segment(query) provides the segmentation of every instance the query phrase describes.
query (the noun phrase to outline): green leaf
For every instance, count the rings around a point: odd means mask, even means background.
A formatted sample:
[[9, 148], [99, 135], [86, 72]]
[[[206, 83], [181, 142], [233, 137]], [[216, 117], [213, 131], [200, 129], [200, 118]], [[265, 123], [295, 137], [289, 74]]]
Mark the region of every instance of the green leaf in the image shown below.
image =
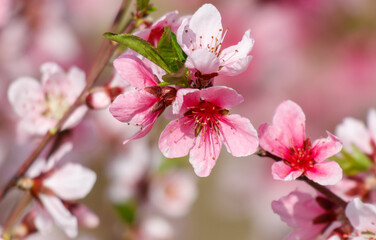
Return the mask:
[[162, 35], [160, 40], [159, 40], [157, 48], [160, 54], [163, 56], [170, 68], [173, 72], [177, 71], [184, 65], [183, 62], [185, 62], [186, 56], [180, 46], [177, 42], [175, 34], [172, 33], [170, 27], [165, 27], [163, 35]]
[[169, 73], [173, 72], [168, 65], [166, 61], [163, 57], [154, 46], [153, 46], [148, 42], [136, 36], [129, 34], [121, 34], [105, 33], [104, 36], [109, 39], [124, 45], [140, 54], [154, 63], [163, 69], [168, 73]]
[[129, 224], [132, 224], [135, 220], [136, 216], [137, 204], [134, 202], [131, 202], [122, 204], [113, 205], [120, 216], [122, 220]]
[[184, 87], [189, 87], [188, 82], [186, 74], [186, 70], [184, 66], [177, 71], [172, 73], [165, 74], [167, 75], [162, 76], [162, 79], [165, 81], [157, 85], [160, 85], [158, 86], [174, 85], [178, 85]]
[[149, 4], [149, 0], [137, 0], [137, 6], [139, 11], [142, 12], [146, 10], [148, 8]]
[[341, 150], [342, 155], [333, 157], [330, 159], [334, 160], [339, 163], [339, 164], [343, 170], [346, 175], [353, 175], [358, 173], [363, 172], [368, 170], [372, 164], [372, 161], [363, 153], [356, 147], [354, 145], [353, 150], [351, 154], [342, 148], [342, 152]]
[[145, 11], [147, 12], [145, 13], [151, 13], [157, 11], [157, 8], [153, 7], [151, 7]]

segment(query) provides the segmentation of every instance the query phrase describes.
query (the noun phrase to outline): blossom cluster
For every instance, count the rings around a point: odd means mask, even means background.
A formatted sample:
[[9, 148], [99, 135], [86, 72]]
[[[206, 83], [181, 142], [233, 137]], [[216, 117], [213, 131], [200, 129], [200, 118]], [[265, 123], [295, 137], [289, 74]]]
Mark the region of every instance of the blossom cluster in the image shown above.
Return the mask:
[[[218, 85], [218, 78], [229, 79], [246, 71], [252, 59], [251, 53], [254, 43], [250, 30], [246, 31], [238, 43], [225, 48], [225, 37], [232, 32], [222, 26], [222, 18], [217, 8], [211, 4], [205, 4], [190, 16], [180, 16], [177, 11], [169, 12], [153, 23], [144, 19], [135, 23], [139, 29], [133, 34], [121, 34], [105, 33], [105, 37], [113, 41], [111, 46], [120, 46], [121, 53], [114, 51], [113, 78], [103, 85], [89, 88], [83, 71], [75, 66], [66, 71], [56, 63], [47, 62], [41, 66], [41, 81], [28, 77], [17, 78], [9, 87], [7, 97], [18, 118], [17, 134], [21, 144], [42, 136], [54, 136], [54, 143], [44, 158], [37, 159], [26, 172], [19, 177], [14, 185], [27, 193], [33, 203], [21, 217], [20, 224], [10, 230], [8, 225], [2, 238], [23, 239], [36, 232], [43, 234], [49, 231], [53, 222], [70, 238], [78, 236], [78, 225], [94, 229], [99, 223], [99, 217], [85, 205], [77, 202], [89, 194], [97, 178], [96, 173], [80, 164], [62, 162], [61, 158], [72, 149], [72, 143], [63, 140], [82, 120], [88, 109], [106, 109], [118, 121], [136, 126], [138, 131], [123, 142], [128, 153], [117, 156], [110, 166], [109, 174], [112, 181], [108, 194], [116, 210], [127, 224], [126, 238], [137, 239], [172, 239], [174, 234], [173, 225], [168, 219], [186, 215], [197, 196], [196, 182], [190, 173], [170, 167], [166, 169], [153, 151], [148, 136], [162, 115], [169, 121], [159, 136], [158, 148], [166, 159], [189, 156], [189, 161], [198, 177], [206, 177], [210, 175], [224, 145], [228, 153], [235, 157], [245, 157], [253, 154], [274, 159], [270, 172], [274, 180], [290, 181], [299, 180], [307, 182], [318, 191], [313, 194], [296, 190], [272, 203], [272, 209], [290, 226], [296, 229], [287, 236], [286, 240], [299, 239], [303, 240], [318, 239], [342, 240], [347, 239], [374, 239], [376, 232], [376, 166], [376, 110], [369, 111], [367, 128], [359, 119], [347, 118], [336, 128], [336, 136], [327, 131], [327, 136], [312, 141], [306, 134], [306, 118], [301, 106], [290, 100], [284, 100], [277, 108], [271, 123], [264, 123], [256, 130], [249, 119], [238, 114], [230, 114], [230, 110], [243, 102], [244, 98], [233, 88]], [[132, 17], [139, 20], [153, 8], [138, 0], [137, 13]], [[0, 12], [0, 25], [9, 18]], [[63, 120], [62, 127], [56, 127]]]

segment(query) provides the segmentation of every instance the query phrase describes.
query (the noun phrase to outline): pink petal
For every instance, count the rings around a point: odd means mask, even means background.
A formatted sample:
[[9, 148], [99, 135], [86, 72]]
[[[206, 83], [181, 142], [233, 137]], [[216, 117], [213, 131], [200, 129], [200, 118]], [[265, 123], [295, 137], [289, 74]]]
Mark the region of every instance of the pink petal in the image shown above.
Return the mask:
[[125, 93], [118, 96], [110, 106], [109, 110], [114, 117], [118, 120], [122, 122], [130, 122], [134, 124], [141, 124], [144, 120], [150, 114], [152, 106], [158, 101], [158, 99], [145, 91], [141, 90], [135, 90], [133, 91], [129, 91]]
[[307, 193], [296, 191], [294, 191], [289, 194], [281, 198], [277, 201], [272, 201], [272, 207], [273, 211], [279, 215], [282, 221], [286, 222], [289, 226], [294, 227], [303, 227], [311, 224], [314, 218], [320, 215], [325, 212], [318, 204], [313, 196]]
[[80, 106], [71, 114], [65, 122], [62, 127], [62, 130], [69, 129], [70, 129], [78, 125], [82, 120], [87, 112], [88, 109], [87, 106]]
[[370, 135], [373, 141], [376, 143], [376, 110], [374, 109], [370, 109], [367, 116], [367, 122]]
[[169, 158], [173, 158], [182, 157], [188, 154], [194, 145], [195, 137], [194, 129], [193, 128], [194, 124], [193, 120], [184, 117], [177, 120], [173, 120], [168, 124], [161, 134], [159, 141], [159, 147], [164, 156]]
[[177, 90], [177, 94], [172, 106], [173, 110], [173, 114], [176, 114], [177, 116], [181, 116], [186, 112], [188, 111], [191, 106], [197, 105], [200, 101], [200, 90], [198, 89], [184, 88]]
[[[202, 46], [206, 47], [207, 45], [212, 46], [213, 38], [218, 38], [216, 39], [221, 40], [223, 30], [221, 20], [221, 16], [219, 12], [216, 7], [211, 4], [205, 4], [197, 10], [192, 16], [189, 25], [189, 27], [195, 35], [197, 42], [201, 41]], [[200, 40], [200, 35], [202, 37]]]
[[223, 117], [220, 122], [220, 127], [221, 137], [226, 147], [228, 152], [237, 157], [246, 156], [253, 154], [257, 150], [258, 146], [258, 141], [257, 132], [249, 120], [238, 115], [234, 114], [235, 115], [228, 115]]
[[233, 89], [228, 87], [220, 86], [214, 86], [216, 87], [212, 87], [200, 90], [201, 99], [209, 102], [219, 107], [223, 107], [224, 108], [229, 109], [234, 106], [239, 104], [244, 101], [244, 98]]
[[143, 122], [141, 122], [141, 129], [130, 138], [124, 141], [123, 144], [125, 144], [132, 140], [138, 139], [143, 137], [147, 135], [151, 130], [160, 112], [156, 112], [150, 114], [144, 118]]
[[210, 52], [206, 49], [196, 49], [193, 53], [189, 55], [185, 63], [185, 67], [192, 69], [196, 69], [202, 73], [205, 74], [209, 74], [218, 72], [220, 64], [219, 60], [215, 54], [211, 52]]
[[50, 177], [46, 178], [43, 182], [44, 186], [50, 189], [59, 197], [64, 200], [75, 200], [83, 198], [90, 192], [96, 180], [96, 173], [91, 170], [86, 168], [79, 164], [68, 163], [61, 168], [56, 170]]
[[98, 216], [92, 211], [84, 205], [83, 204], [79, 204], [75, 206], [74, 206], [72, 210], [72, 214], [76, 217], [79, 225], [88, 228], [96, 228], [99, 224], [100, 220]]
[[344, 148], [349, 152], [353, 152], [354, 145], [360, 150], [365, 153], [370, 154], [374, 151], [373, 150], [371, 144], [371, 138], [370, 134], [368, 130], [363, 122], [357, 119], [351, 118], [345, 118], [341, 124], [336, 127], [336, 134], [343, 143]]
[[324, 162], [316, 163], [312, 169], [308, 171], [306, 171], [305, 175], [310, 179], [322, 185], [333, 185], [339, 182], [342, 178], [342, 169], [337, 162], [333, 161], [326, 161]]
[[356, 198], [350, 202], [347, 206], [345, 212], [345, 213], [349, 220], [351, 224], [357, 231], [362, 232], [376, 232], [376, 206], [368, 203], [364, 203], [358, 198]]
[[64, 73], [64, 70], [57, 64], [53, 62], [48, 62], [41, 65], [40, 69], [42, 76], [41, 78], [43, 86], [51, 77], [52, 76], [56, 74], [60, 74]]
[[152, 86], [157, 85], [152, 72], [149, 68], [146, 67], [142, 60], [137, 57], [129, 54], [125, 54], [115, 59], [113, 63], [114, 67], [121, 77], [126, 81], [132, 85], [137, 88], [142, 89], [148, 86]]
[[57, 226], [61, 228], [69, 237], [73, 238], [77, 236], [78, 232], [77, 220], [65, 207], [61, 200], [54, 196], [42, 194], [40, 194], [39, 197], [44, 207], [48, 212], [53, 219]]
[[312, 145], [312, 150], [314, 153], [313, 157], [317, 162], [321, 162], [330, 157], [340, 152], [342, 148], [342, 144], [340, 140], [335, 136], [329, 132], [327, 132], [328, 136], [326, 139], [319, 139], [315, 141]]
[[8, 93], [8, 99], [15, 111], [18, 115], [24, 117], [30, 114], [39, 115], [45, 108], [45, 97], [41, 86], [39, 82], [32, 78], [27, 77], [23, 77], [16, 80], [9, 86]]
[[196, 42], [196, 36], [189, 27], [189, 24], [190, 18], [185, 18], [187, 19], [183, 19], [182, 23], [178, 29], [176, 34], [177, 40], [179, 44], [182, 48], [185, 53], [189, 55], [193, 52], [192, 51], [193, 46], [191, 46], [194, 39]]
[[220, 61], [223, 66], [220, 73], [230, 76], [238, 75], [247, 69], [248, 65], [252, 58], [251, 56], [248, 56], [252, 49], [254, 44], [254, 39], [251, 38], [250, 30], [247, 30], [244, 35], [241, 41], [237, 45], [229, 47], [223, 50], [220, 56]]
[[279, 105], [273, 118], [273, 123], [271, 126], [266, 124], [260, 126], [258, 133], [259, 133], [260, 146], [267, 151], [280, 157], [283, 157], [283, 153], [288, 149], [293, 146], [298, 147], [303, 147], [305, 138], [305, 116], [301, 108], [295, 103], [289, 100], [287, 100]]
[[213, 132], [208, 132], [203, 135], [201, 133], [197, 136], [196, 141], [194, 146], [191, 150], [189, 160], [192, 165], [197, 176], [202, 177], [207, 177], [210, 173], [215, 164], [218, 157], [221, 151], [222, 143], [215, 131], [211, 131]]
[[85, 72], [80, 69], [76, 67], [72, 67], [67, 74], [68, 81], [70, 82], [71, 87], [70, 91], [72, 91], [75, 96], [79, 96], [79, 95], [85, 87], [86, 85], [86, 79]]
[[299, 228], [290, 233], [284, 240], [310, 240], [317, 239], [318, 236], [320, 236], [322, 230], [325, 228], [326, 224], [312, 224], [305, 226], [306, 227]]
[[302, 175], [303, 172], [300, 170], [295, 170], [293, 169], [282, 161], [281, 161], [273, 163], [271, 170], [273, 177], [276, 180], [280, 180], [289, 181], [294, 180], [298, 177]]

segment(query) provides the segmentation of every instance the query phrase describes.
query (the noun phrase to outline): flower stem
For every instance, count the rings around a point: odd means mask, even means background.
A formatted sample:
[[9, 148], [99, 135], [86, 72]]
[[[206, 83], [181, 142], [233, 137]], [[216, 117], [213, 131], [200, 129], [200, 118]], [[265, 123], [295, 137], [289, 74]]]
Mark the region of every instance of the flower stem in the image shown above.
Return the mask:
[[17, 204], [12, 211], [10, 216], [7, 219], [7, 220], [4, 225], [3, 232], [4, 234], [8, 233], [13, 224], [17, 221], [18, 217], [20, 216], [23, 211], [27, 206], [32, 198], [32, 196], [30, 192], [28, 190], [23, 196], [22, 198]]
[[[0, 192], [0, 200], [4, 198], [4, 197], [11, 188], [15, 186], [18, 180], [29, 168], [46, 146], [59, 131], [64, 123], [77, 108], [83, 104], [88, 93], [96, 81], [110, 59], [114, 51], [117, 47], [117, 44], [113, 44], [109, 39], [103, 39], [102, 43], [88, 75], [86, 81], [87, 83], [84, 89], [71, 107], [67, 110], [63, 116], [53, 128], [48, 132], [44, 135], [39, 144], [20, 167], [16, 173]], [[127, 31], [132, 31], [135, 27], [134, 21], [129, 21], [126, 26], [122, 26], [123, 15], [127, 12], [130, 0], [123, 0], [118, 12], [112, 25], [109, 31], [120, 31], [117, 29], [127, 29]]]
[[[347, 202], [342, 199], [341, 198], [326, 187], [319, 184], [309, 179], [305, 176], [302, 176], [298, 178], [297, 179], [305, 182], [316, 190], [324, 195], [330, 200], [336, 204], [344, 209], [346, 207], [347, 203]], [[268, 152], [261, 148], [260, 147], [256, 153], [256, 155], [257, 155], [261, 157], [267, 157], [271, 158], [275, 161], [282, 161], [283, 159]]]

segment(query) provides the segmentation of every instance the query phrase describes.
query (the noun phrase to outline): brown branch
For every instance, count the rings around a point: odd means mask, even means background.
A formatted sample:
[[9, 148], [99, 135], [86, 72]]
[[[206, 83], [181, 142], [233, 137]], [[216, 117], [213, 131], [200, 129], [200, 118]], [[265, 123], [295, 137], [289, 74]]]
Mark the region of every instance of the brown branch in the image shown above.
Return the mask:
[[[305, 176], [302, 176], [298, 178], [297, 179], [305, 182], [316, 190], [324, 195], [330, 200], [339, 206], [343, 208], [345, 208], [347, 204], [347, 202], [342, 199], [341, 198], [326, 187], [319, 184], [309, 179]], [[261, 157], [268, 157], [274, 160], [275, 161], [282, 161], [283, 159], [268, 152], [261, 148], [259, 148], [257, 152], [255, 154]]]
[[22, 198], [17, 204], [12, 211], [11, 214], [7, 219], [7, 220], [4, 225], [3, 232], [6, 233], [10, 230], [11, 226], [16, 222], [18, 217], [20, 216], [22, 212], [27, 206], [32, 198], [32, 196], [30, 192], [28, 190], [23, 196]]
[[[96, 81], [110, 59], [113, 53], [117, 46], [107, 39], [104, 39], [103, 41], [89, 73], [87, 77], [87, 83], [84, 89], [71, 107], [66, 111], [64, 115], [52, 129], [44, 135], [39, 144], [20, 167], [16, 173], [0, 192], [0, 200], [6, 195], [10, 188], [14, 187], [21, 176], [26, 172], [42, 151], [51, 140], [60, 130], [62, 126], [65, 122], [76, 109], [83, 104], [86, 96], [89, 91]], [[110, 31], [115, 31], [123, 28], [120, 22], [123, 18], [121, 15], [126, 13], [126, 8], [128, 7], [130, 0], [124, 0], [119, 10], [111, 27]], [[131, 28], [123, 27], [128, 29], [128, 31], [132, 31], [135, 25], [132, 20], [128, 24], [134, 26]]]

